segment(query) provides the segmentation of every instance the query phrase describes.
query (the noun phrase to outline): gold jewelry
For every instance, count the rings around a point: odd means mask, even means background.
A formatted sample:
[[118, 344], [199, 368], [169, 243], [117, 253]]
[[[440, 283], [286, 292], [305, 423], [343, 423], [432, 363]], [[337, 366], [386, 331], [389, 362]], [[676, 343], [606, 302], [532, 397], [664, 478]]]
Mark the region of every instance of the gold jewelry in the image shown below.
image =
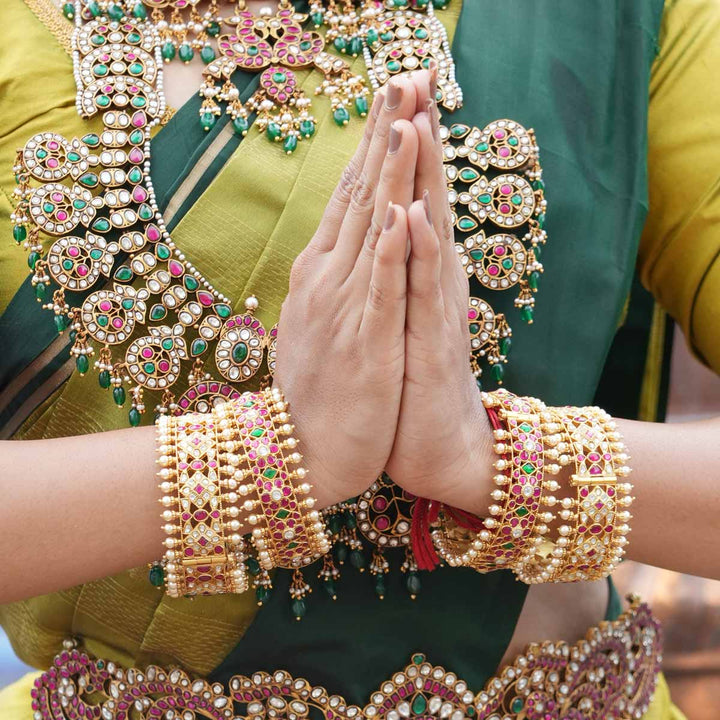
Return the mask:
[[237, 508], [232, 495], [223, 495], [218, 451], [219, 443], [217, 422], [213, 414], [191, 414], [175, 418], [164, 416], [158, 420], [157, 429], [163, 513], [165, 540], [165, 577], [167, 594], [172, 597], [246, 592], [248, 585], [245, 567], [244, 541], [238, 533]]

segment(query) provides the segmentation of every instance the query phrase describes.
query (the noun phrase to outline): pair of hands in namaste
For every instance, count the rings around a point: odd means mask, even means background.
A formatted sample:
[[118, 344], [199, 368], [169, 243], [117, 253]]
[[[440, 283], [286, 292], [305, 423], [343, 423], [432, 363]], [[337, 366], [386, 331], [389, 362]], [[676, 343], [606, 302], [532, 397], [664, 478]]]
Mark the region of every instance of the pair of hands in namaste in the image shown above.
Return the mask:
[[375, 96], [363, 139], [329, 202], [319, 228], [292, 268], [289, 291], [280, 316], [275, 381], [289, 402], [314, 494], [323, 507], [363, 493], [384, 469], [397, 484], [412, 493], [471, 511], [479, 509], [488, 490], [491, 436], [470, 365], [470, 340], [467, 322], [469, 283], [456, 254], [443, 165], [438, 109], [434, 100], [437, 70], [432, 69], [398, 77]]

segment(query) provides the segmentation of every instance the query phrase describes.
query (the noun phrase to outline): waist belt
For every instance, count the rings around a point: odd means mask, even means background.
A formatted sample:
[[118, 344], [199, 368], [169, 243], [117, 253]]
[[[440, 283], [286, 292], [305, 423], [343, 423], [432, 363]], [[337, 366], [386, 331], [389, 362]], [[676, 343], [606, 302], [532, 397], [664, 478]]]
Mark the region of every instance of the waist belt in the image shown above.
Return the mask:
[[73, 640], [65, 641], [65, 648], [55, 657], [52, 667], [36, 680], [31, 694], [35, 720], [310, 720], [313, 716], [331, 720], [552, 720], [598, 720], [639, 718], [645, 713], [654, 693], [662, 656], [662, 630], [647, 605], [631, 600], [631, 608], [616, 620], [591, 627], [585, 639], [573, 645], [563, 642], [532, 644], [486, 684], [484, 691], [473, 692], [461, 678], [441, 667], [432, 665], [423, 654], [413, 654], [408, 665], [381, 685], [363, 708], [347, 704], [342, 697], [282, 670], [232, 677], [227, 686], [190, 677], [180, 669], [149, 666], [144, 670], [123, 668], [115, 663], [92, 657]]

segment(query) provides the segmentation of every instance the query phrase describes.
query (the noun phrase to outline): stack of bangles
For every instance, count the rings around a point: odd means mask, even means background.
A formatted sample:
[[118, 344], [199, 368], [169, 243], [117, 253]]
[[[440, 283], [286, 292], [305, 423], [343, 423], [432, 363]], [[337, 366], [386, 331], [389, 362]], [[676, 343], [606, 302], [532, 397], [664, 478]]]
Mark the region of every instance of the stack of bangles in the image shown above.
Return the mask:
[[241, 518], [253, 529], [248, 538], [257, 553], [257, 561], [264, 570], [279, 568], [298, 569], [318, 559], [331, 548], [324, 525], [310, 495], [311, 487], [304, 479], [306, 473], [298, 464], [301, 459], [284, 399], [279, 389], [270, 389], [255, 393], [246, 393], [237, 399], [216, 407], [210, 413], [160, 417], [157, 424], [157, 442], [163, 525], [166, 534], [164, 561], [166, 592], [173, 597], [244, 592], [249, 587], [245, 564], [248, 550], [246, 538], [240, 534]]
[[[611, 417], [598, 407], [548, 407], [535, 398], [520, 397], [501, 389], [481, 396], [494, 432], [496, 454], [493, 502], [479, 532], [458, 525], [455, 514], [440, 511], [432, 533], [433, 544], [440, 558], [452, 566], [467, 566], [483, 572], [510, 567], [520, 580], [528, 584], [593, 580], [608, 576], [624, 555], [629, 527], [632, 484], [622, 481], [630, 472], [626, 449]], [[565, 465], [573, 471], [565, 487], [556, 480]]]

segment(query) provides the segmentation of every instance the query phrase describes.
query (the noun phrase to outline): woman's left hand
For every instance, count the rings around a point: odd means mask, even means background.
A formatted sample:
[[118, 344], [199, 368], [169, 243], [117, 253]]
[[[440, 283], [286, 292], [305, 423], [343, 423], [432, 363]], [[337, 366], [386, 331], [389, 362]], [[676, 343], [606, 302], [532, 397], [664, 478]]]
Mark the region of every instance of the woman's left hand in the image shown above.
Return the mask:
[[430, 99], [413, 120], [419, 139], [415, 184], [415, 200], [408, 212], [411, 251], [408, 263], [408, 292], [406, 318], [405, 372], [400, 413], [393, 450], [386, 471], [394, 481], [409, 492], [483, 515], [487, 512], [492, 473], [492, 433], [470, 365], [470, 338], [467, 319], [469, 296], [468, 280], [457, 257], [443, 165], [437, 105]]

